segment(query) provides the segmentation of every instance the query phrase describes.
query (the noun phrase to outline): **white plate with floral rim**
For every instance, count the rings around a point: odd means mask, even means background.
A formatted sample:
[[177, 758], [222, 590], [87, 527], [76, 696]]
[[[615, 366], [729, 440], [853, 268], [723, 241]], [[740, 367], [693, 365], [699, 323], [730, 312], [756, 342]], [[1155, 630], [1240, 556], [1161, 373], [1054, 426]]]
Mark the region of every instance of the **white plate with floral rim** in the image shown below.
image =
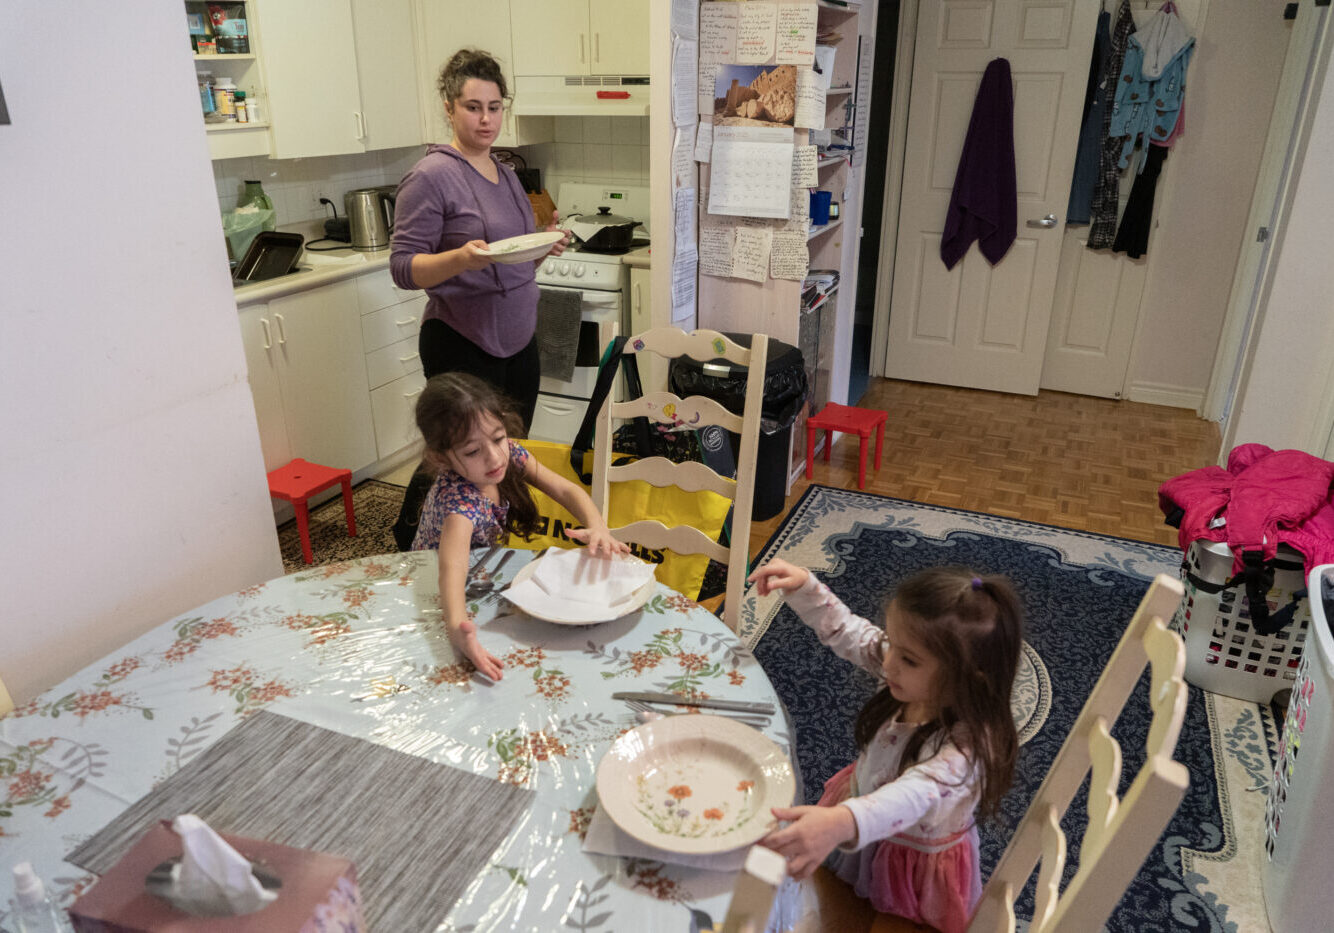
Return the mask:
[[486, 250], [482, 251], [496, 262], [504, 264], [511, 264], [538, 259], [550, 251], [551, 247], [565, 236], [565, 230], [543, 231], [513, 237], [488, 243]]
[[633, 838], [656, 848], [676, 853], [705, 854], [727, 851], [752, 844], [776, 826], [769, 808], [791, 806], [796, 790], [793, 768], [779, 746], [754, 728], [720, 716], [677, 715], [645, 723], [618, 738], [599, 763], [595, 782], [601, 807], [614, 823]]

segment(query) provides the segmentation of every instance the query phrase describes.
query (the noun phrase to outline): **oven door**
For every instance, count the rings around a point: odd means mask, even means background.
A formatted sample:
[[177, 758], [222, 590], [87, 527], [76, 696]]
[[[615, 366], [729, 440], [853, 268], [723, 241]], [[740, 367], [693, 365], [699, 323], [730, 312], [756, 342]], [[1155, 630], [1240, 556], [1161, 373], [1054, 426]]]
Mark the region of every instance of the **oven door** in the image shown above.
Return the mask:
[[581, 290], [581, 328], [577, 348], [574, 372], [569, 380], [559, 380], [548, 377], [541, 378], [539, 389], [543, 393], [587, 400], [591, 397], [596, 385], [598, 366], [603, 352], [621, 323], [622, 307], [622, 294], [618, 291], [601, 291]]

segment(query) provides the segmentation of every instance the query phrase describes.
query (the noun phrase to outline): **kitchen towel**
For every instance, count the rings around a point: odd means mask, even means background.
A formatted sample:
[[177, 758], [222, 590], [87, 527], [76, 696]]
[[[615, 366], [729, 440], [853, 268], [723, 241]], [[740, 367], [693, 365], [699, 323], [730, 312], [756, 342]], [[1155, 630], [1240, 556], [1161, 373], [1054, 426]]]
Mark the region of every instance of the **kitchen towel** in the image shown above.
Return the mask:
[[1017, 189], [1013, 135], [1013, 94], [1010, 65], [1006, 58], [995, 58], [988, 64], [981, 80], [960, 159], [942, 236], [940, 251], [945, 267], [950, 270], [966, 253], [975, 239], [983, 255], [993, 265], [1001, 260], [1015, 239], [1017, 231]]
[[580, 333], [582, 300], [580, 291], [540, 287], [538, 300], [536, 334], [539, 346], [541, 373], [544, 377], [566, 382], [573, 376]]
[[369, 930], [434, 930], [531, 804], [532, 792], [266, 711], [259, 711], [239, 724], [65, 857], [87, 871], [103, 875], [157, 820], [191, 812], [222, 832], [340, 855], [355, 862]]

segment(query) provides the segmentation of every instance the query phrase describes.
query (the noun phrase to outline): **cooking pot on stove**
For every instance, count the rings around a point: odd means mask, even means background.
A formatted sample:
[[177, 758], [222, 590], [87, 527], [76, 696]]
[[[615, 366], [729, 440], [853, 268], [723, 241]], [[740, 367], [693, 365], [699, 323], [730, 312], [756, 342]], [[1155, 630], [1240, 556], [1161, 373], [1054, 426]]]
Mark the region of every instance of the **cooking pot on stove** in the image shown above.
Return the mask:
[[639, 225], [636, 220], [611, 213], [611, 207], [602, 206], [598, 208], [598, 213], [575, 215], [569, 220], [569, 229], [583, 244], [585, 249], [596, 252], [618, 252], [627, 251], [631, 246], [633, 231]]

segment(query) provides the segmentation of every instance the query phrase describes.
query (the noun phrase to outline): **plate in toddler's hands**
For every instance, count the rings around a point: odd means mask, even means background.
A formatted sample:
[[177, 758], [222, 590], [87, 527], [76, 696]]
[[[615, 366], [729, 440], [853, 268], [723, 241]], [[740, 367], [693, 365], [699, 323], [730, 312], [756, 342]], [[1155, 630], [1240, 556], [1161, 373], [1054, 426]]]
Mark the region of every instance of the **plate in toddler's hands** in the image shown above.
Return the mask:
[[555, 243], [561, 240], [566, 235], [563, 230], [543, 231], [517, 236], [488, 243], [485, 251], [479, 250], [498, 263], [509, 264], [535, 260], [545, 255]]

